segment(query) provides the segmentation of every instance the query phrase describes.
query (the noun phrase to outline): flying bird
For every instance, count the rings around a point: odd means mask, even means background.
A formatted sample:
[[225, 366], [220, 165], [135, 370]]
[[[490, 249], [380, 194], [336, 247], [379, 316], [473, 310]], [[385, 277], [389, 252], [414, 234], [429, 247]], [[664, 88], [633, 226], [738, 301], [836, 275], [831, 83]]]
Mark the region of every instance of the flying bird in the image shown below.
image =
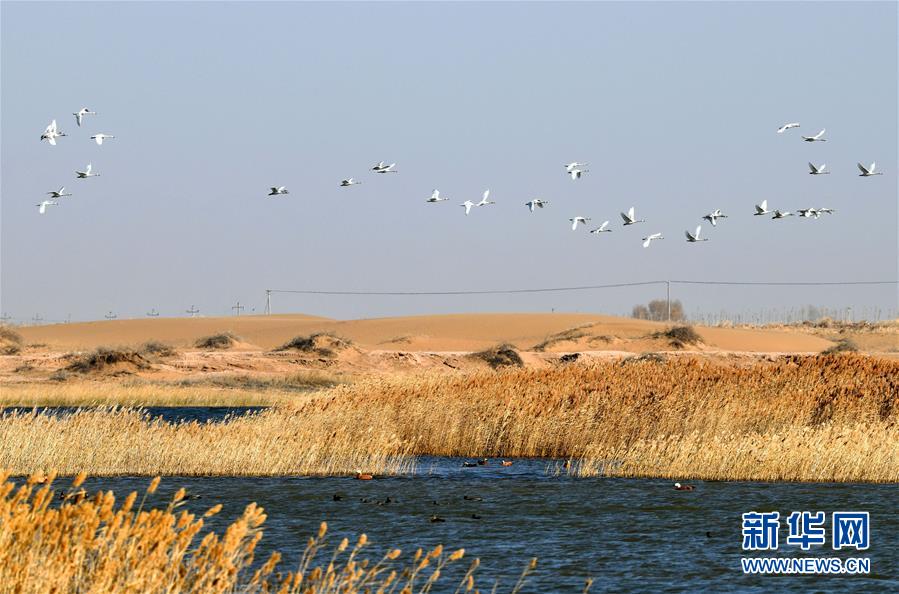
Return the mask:
[[775, 209], [774, 214], [772, 218], [772, 220], [782, 219], [788, 216], [793, 216], [793, 213], [788, 211], [782, 211]]
[[65, 188], [63, 185], [59, 190], [47, 192], [48, 195], [50, 195], [51, 199], [59, 199], [57, 198], [72, 196], [72, 193], [65, 193]]
[[52, 206], [58, 205], [58, 202], [51, 200], [45, 200], [35, 205], [39, 207], [38, 210], [39, 214], [45, 214], [47, 207]]
[[882, 175], [882, 172], [875, 172], [876, 162], [872, 162], [869, 168], [864, 166], [860, 163], [856, 163], [858, 167], [861, 172], [858, 176], [866, 177], [876, 175]]
[[703, 241], [708, 241], [708, 238], [700, 238], [701, 229], [701, 225], [696, 227], [695, 233], [690, 233], [689, 231], [685, 231], [685, 234], [687, 242], [692, 243]]
[[529, 208], [530, 212], [535, 212], [535, 208], [544, 208], [549, 202], [544, 200], [535, 198], [529, 201], [524, 204]]
[[438, 189], [434, 189], [430, 198], [425, 201], [429, 203], [434, 203], [442, 201], [448, 201], [450, 198], [441, 198], [440, 193]]
[[569, 171], [569, 174], [572, 180], [576, 180], [581, 178], [583, 174], [589, 171], [589, 170], [588, 170], [573, 169]]
[[825, 170], [827, 164], [823, 164], [819, 166], [814, 165], [814, 164], [810, 162], [808, 163], [810, 171], [809, 174], [814, 175], [828, 174], [831, 172]]
[[278, 187], [271, 187], [268, 196], [273, 196], [284, 195], [289, 194], [289, 190], [284, 186]]
[[387, 165], [382, 161], [373, 167], [372, 166], [372, 171], [379, 173], [398, 172], [394, 168], [397, 163], [392, 163]]
[[609, 224], [609, 220], [606, 220], [598, 227], [590, 231], [591, 234], [598, 234], [604, 232], [612, 232], [612, 230], [606, 228]]
[[797, 122], [793, 122], [795, 123], [791, 123], [785, 124], [779, 128], [778, 128], [777, 132], [778, 134], [782, 134], [784, 132], [789, 129], [794, 128], [800, 127], [800, 124]]
[[645, 219], [635, 220], [635, 210], [633, 206], [626, 212], [628, 213], [621, 212], [620, 215], [624, 222], [625, 226], [631, 225], [642, 222], [645, 222]]
[[83, 117], [86, 115], [96, 115], [96, 112], [91, 111], [86, 107], [85, 107], [73, 114], [75, 116], [77, 124], [80, 127], [82, 124]]
[[716, 226], [717, 219], [722, 218], [728, 218], [727, 215], [723, 214], [720, 209], [716, 209], [716, 210], [702, 217], [702, 219], [707, 220], [714, 226]]
[[496, 203], [493, 201], [489, 201], [488, 199], [490, 192], [489, 188], [483, 192], [481, 201], [476, 204], [476, 206], [485, 206], [490, 205]]
[[572, 162], [566, 165], [565, 166], [566, 172], [570, 173], [574, 170], [587, 165], [587, 163]]
[[467, 216], [475, 205], [476, 204], [469, 200], [467, 200], [461, 204], [465, 209], [465, 213]]
[[57, 123], [54, 118], [49, 125], [48, 125], [43, 133], [40, 138], [42, 140], [47, 140], [50, 145], [55, 146], [56, 144], [56, 139], [59, 137], [66, 136], [65, 133], [58, 130]]
[[107, 134], [100, 133], [100, 134], [93, 135], [89, 138], [94, 139], [97, 145], [102, 145], [105, 139], [111, 139], [115, 138], [115, 136]]
[[800, 217], [807, 218], [813, 218], [817, 219], [821, 214], [814, 208], [809, 208], [807, 209], [798, 209], [797, 212]]
[[819, 133], [813, 136], [802, 136], [802, 139], [807, 142], [824, 141], [827, 140], [821, 137], [824, 135], [826, 129], [822, 129]]
[[572, 231], [576, 230], [579, 223], [582, 223], [586, 225], [587, 221], [591, 220], [589, 217], [577, 216], [568, 220], [572, 222]]
[[759, 204], [755, 206], [755, 211], [754, 216], [760, 216], [770, 214], [770, 212], [767, 208], [767, 200], [765, 199]]
[[98, 176], [101, 174], [97, 173], [92, 173], [92, 165], [90, 162], [86, 167], [84, 171], [80, 171], [76, 170], [76, 175], [78, 179], [84, 179], [89, 177]]
[[349, 178], [341, 181], [340, 186], [343, 187], [348, 187], [354, 185], [361, 184], [362, 182], [354, 180], [353, 178]]
[[644, 248], [648, 248], [653, 240], [664, 239], [662, 233], [655, 233], [643, 238], [643, 244], [642, 244]]

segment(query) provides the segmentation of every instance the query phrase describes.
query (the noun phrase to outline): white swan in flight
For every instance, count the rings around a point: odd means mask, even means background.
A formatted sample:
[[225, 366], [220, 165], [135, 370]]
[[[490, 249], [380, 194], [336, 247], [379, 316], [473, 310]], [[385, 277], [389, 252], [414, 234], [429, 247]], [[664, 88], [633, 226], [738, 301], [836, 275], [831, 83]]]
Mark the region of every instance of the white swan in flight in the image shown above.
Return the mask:
[[50, 195], [51, 199], [57, 199], [63, 197], [68, 197], [73, 195], [70, 193], [65, 193], [65, 187], [63, 186], [58, 190], [47, 192], [48, 195]]
[[716, 209], [716, 210], [703, 216], [702, 219], [707, 220], [713, 225], [711, 226], [716, 226], [717, 219], [722, 218], [728, 218], [726, 214], [722, 213], [721, 209]]
[[590, 231], [591, 234], [598, 234], [604, 232], [612, 232], [612, 229], [608, 229], [607, 227], [610, 221], [606, 220], [598, 227]]
[[642, 244], [644, 248], [648, 248], [653, 240], [664, 239], [662, 233], [655, 233], [643, 238], [643, 244]]
[[785, 124], [779, 128], [778, 128], [777, 132], [778, 134], [782, 134], [784, 132], [789, 129], [800, 127], [800, 125], [797, 121], [793, 123], [789, 123]]
[[755, 211], [754, 216], [760, 216], [770, 214], [770, 212], [767, 207], [767, 198], [759, 204], [755, 206]]
[[856, 164], [861, 172], [858, 176], [866, 177], [876, 175], [882, 175], [882, 172], [875, 172], [876, 162], [872, 162], [870, 166], [868, 167], [863, 166], [860, 162]]
[[445, 197], [441, 198], [440, 193], [438, 189], [434, 189], [430, 198], [425, 201], [429, 203], [434, 203], [442, 201], [447, 201], [450, 199]]
[[97, 173], [92, 173], [92, 165], [90, 162], [86, 167], [84, 171], [80, 171], [76, 170], [76, 175], [78, 179], [84, 179], [89, 177], [98, 176], [101, 174]]
[[827, 164], [822, 164], [819, 166], [814, 165], [814, 164], [810, 162], [808, 163], [810, 171], [809, 174], [814, 175], [828, 174], [831, 172], [825, 170]]
[[802, 136], [802, 139], [807, 142], [824, 141], [827, 140], [822, 137], [827, 129], [822, 129], [819, 133], [813, 136]]
[[586, 224], [590, 219], [589, 217], [577, 216], [569, 219], [572, 223], [571, 230], [576, 230], [579, 223]]
[[620, 215], [624, 222], [625, 226], [631, 225], [642, 222], [645, 222], [645, 219], [635, 220], [635, 210], [633, 206], [626, 212], [628, 213], [621, 212]]
[[529, 208], [530, 212], [534, 213], [536, 208], [543, 208], [550, 203], [549, 202], [541, 199], [536, 198], [524, 203]]
[[836, 211], [830, 208], [809, 208], [807, 209], [798, 209], [797, 212], [800, 217], [807, 218], [812, 218], [817, 219], [823, 214], [832, 214]]
[[469, 200], [464, 201], [460, 206], [464, 207], [465, 209], [465, 214], [468, 215], [473, 207], [476, 206], [474, 205], [476, 204]]
[[53, 206], [58, 205], [58, 202], [51, 200], [44, 200], [36, 205], [38, 209], [39, 214], [45, 214], [48, 206]]
[[289, 194], [289, 190], [284, 186], [278, 187], [271, 187], [268, 196], [273, 196], [284, 195]]
[[56, 144], [56, 139], [67, 135], [65, 133], [58, 130], [57, 123], [54, 118], [49, 125], [48, 125], [43, 133], [40, 138], [42, 140], [47, 140], [50, 145], [55, 146]]
[[79, 127], [82, 125], [83, 117], [86, 115], [96, 115], [96, 112], [91, 111], [86, 107], [85, 107], [73, 114]]
[[89, 137], [95, 141], [97, 145], [102, 145], [106, 139], [113, 139], [116, 137], [113, 135], [100, 133]]
[[576, 180], [581, 178], [583, 174], [589, 171], [590, 170], [573, 169], [569, 171], [569, 174], [572, 180]]
[[566, 172], [570, 173], [574, 170], [585, 166], [588, 164], [586, 162], [582, 163], [577, 162], [573, 162], [566, 165], [565, 166]]
[[394, 169], [397, 163], [392, 163], [388, 165], [382, 161], [373, 167], [372, 166], [372, 171], [379, 173], [386, 173], [391, 172], [395, 173], [398, 172]]
[[793, 213], [788, 211], [782, 211], [775, 209], [774, 214], [772, 218], [772, 220], [782, 219], [788, 216], [793, 216]]
[[701, 225], [696, 227], [695, 233], [690, 233], [689, 231], [685, 231], [685, 234], [687, 242], [692, 243], [703, 241], [708, 241], [708, 238], [700, 238], [701, 229]]
[[495, 204], [495, 202], [488, 199], [490, 192], [489, 188], [483, 192], [481, 201], [476, 204], [476, 206], [485, 206]]
[[354, 185], [361, 184], [362, 182], [354, 180], [354, 178], [350, 177], [352, 178], [345, 179], [341, 181], [340, 186], [343, 187], [348, 187]]

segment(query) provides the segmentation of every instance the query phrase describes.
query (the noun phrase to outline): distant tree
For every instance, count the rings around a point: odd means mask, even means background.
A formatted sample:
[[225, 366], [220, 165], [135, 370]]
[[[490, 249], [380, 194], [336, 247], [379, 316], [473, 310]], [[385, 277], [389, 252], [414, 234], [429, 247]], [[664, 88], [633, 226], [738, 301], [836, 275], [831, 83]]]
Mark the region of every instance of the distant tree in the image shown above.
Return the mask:
[[[638, 319], [644, 319], [656, 321], [668, 321], [668, 304], [666, 300], [658, 299], [650, 301], [647, 305], [638, 304], [634, 306], [632, 310], [632, 317]], [[683, 306], [679, 300], [675, 300], [671, 302], [671, 321], [685, 321], [685, 316]]]
[[650, 314], [648, 309], [645, 305], [639, 304], [641, 305], [635, 305], [632, 310], [632, 317], [638, 319], [650, 319]]

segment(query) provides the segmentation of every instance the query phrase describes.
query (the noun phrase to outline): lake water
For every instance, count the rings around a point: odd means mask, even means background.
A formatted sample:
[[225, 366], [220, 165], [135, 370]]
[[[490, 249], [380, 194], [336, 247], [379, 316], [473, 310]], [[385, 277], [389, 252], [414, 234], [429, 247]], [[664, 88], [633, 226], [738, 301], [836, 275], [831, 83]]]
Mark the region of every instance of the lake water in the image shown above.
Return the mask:
[[[225, 507], [207, 526], [219, 530], [239, 516], [246, 505], [254, 501], [265, 508], [268, 518], [257, 559], [264, 560], [273, 549], [283, 553], [282, 568], [292, 566], [321, 521], [328, 521], [332, 543], [364, 533], [370, 538], [369, 557], [379, 556], [394, 546], [410, 554], [418, 547], [466, 548], [466, 558], [481, 557], [478, 585], [485, 592], [498, 580], [500, 592], [508, 592], [531, 556], [540, 560], [524, 591], [533, 593], [580, 592], [587, 575], [595, 579], [591, 592], [670, 592], [693, 591], [738, 592], [899, 592], [899, 485], [720, 482], [691, 481], [696, 491], [675, 491], [668, 480], [596, 478], [574, 479], [549, 472], [556, 462], [545, 460], [516, 460], [512, 467], [502, 467], [494, 460], [489, 466], [463, 468], [461, 459], [422, 457], [414, 475], [363, 481], [348, 477], [300, 478], [167, 477], [147, 505], [165, 506], [175, 490], [183, 486], [200, 497], [186, 505], [199, 514], [218, 502]], [[866, 576], [744, 576], [741, 569], [741, 513], [777, 510], [782, 515], [779, 552], [752, 556], [870, 557], [871, 573]], [[862, 553], [830, 550], [830, 514], [834, 511], [868, 511], [871, 515], [871, 547]], [[784, 546], [787, 515], [802, 510], [827, 512], [827, 544], [804, 552], [796, 546]], [[227, 415], [253, 413], [259, 408], [188, 408], [147, 408], [148, 414], [171, 421], [219, 421]], [[150, 481], [147, 477], [88, 478], [87, 490], [113, 489], [121, 498], [131, 490], [143, 491]], [[436, 592], [452, 592], [468, 564], [466, 560], [444, 580]], [[435, 514], [446, 521], [430, 522]]]
[[[282, 551], [286, 562], [297, 560], [307, 539], [323, 520], [328, 522], [333, 542], [365, 532], [372, 543], [372, 556], [395, 546], [408, 552], [442, 543], [449, 548], [466, 547], [466, 557], [480, 556], [479, 584], [483, 592], [499, 579], [501, 592], [510, 590], [522, 568], [533, 555], [540, 561], [524, 592], [580, 592], [587, 575], [596, 579], [591, 592], [704, 591], [731, 592], [899, 592], [899, 526], [897, 485], [695, 482], [695, 492], [674, 491], [670, 481], [641, 479], [574, 479], [547, 474], [548, 461], [517, 460], [512, 467], [462, 468], [459, 460], [424, 458], [415, 476], [360, 481], [349, 478], [215, 478], [171, 477], [164, 479], [154, 503], [163, 504], [180, 485], [202, 498], [188, 503], [198, 513], [221, 501], [225, 507], [213, 524], [217, 529], [238, 516], [248, 502], [257, 501], [269, 514], [260, 552], [264, 558], [273, 548]], [[741, 514], [745, 512], [779, 510], [783, 519], [793, 510], [826, 511], [829, 524], [831, 511], [858, 510], [871, 512], [871, 548], [852, 555], [870, 557], [872, 566], [869, 576], [743, 576], [741, 569]], [[146, 478], [89, 479], [87, 489], [143, 490], [150, 481]], [[833, 552], [828, 544], [804, 553], [797, 547], [782, 545], [777, 556], [846, 556], [845, 551]], [[455, 590], [455, 580], [447, 580], [439, 592]], [[429, 519], [437, 513], [446, 522], [432, 523]], [[786, 538], [786, 524], [783, 520], [780, 539]]]

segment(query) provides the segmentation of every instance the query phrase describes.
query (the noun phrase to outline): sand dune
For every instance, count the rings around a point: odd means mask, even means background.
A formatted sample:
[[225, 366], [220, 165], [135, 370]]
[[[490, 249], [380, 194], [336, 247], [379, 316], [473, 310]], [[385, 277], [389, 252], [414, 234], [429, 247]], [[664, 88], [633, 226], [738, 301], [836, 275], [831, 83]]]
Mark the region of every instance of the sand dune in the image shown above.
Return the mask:
[[[650, 337], [654, 333], [667, 328], [667, 324], [619, 317], [584, 314], [460, 314], [369, 319], [343, 321], [303, 315], [246, 316], [218, 318], [169, 318], [118, 320], [19, 328], [26, 343], [45, 345], [52, 350], [84, 350], [103, 345], [135, 345], [148, 340], [158, 340], [180, 347], [190, 347], [200, 337], [228, 330], [241, 338], [239, 350], [272, 349], [296, 336], [320, 332], [332, 332], [349, 339], [364, 349], [437, 352], [478, 350], [506, 341], [523, 350], [530, 350], [540, 344], [545, 351], [611, 350], [638, 352], [648, 350], [663, 350], [667, 345], [666, 340]], [[814, 352], [827, 348], [832, 343], [818, 336], [781, 330], [709, 328], [697, 327], [703, 342], [696, 349], [756, 352]]]

